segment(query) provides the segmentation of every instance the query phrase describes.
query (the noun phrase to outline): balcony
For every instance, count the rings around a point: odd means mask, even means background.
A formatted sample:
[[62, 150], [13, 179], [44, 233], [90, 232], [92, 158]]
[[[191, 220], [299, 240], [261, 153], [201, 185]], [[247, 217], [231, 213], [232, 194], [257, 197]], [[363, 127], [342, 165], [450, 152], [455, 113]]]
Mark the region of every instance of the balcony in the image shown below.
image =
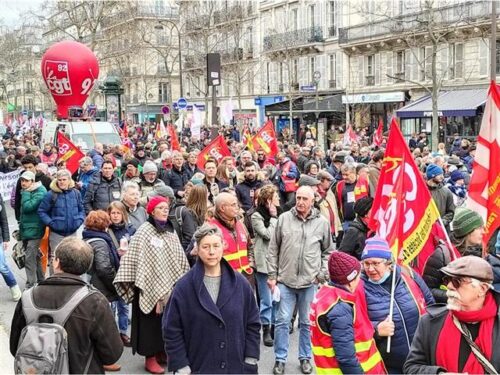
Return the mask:
[[328, 29], [328, 37], [336, 37], [338, 33], [337, 34], [338, 27], [334, 25], [335, 26], [330, 26]]
[[224, 64], [230, 63], [237, 62], [242, 60], [244, 55], [243, 50], [243, 48], [234, 48], [234, 50], [220, 52], [221, 56], [221, 63]]
[[264, 52], [270, 52], [293, 48], [297, 48], [324, 42], [323, 31], [321, 27], [309, 27], [311, 28], [302, 29], [266, 36], [263, 41], [263, 48]]
[[179, 20], [179, 12], [177, 8], [173, 7], [163, 7], [159, 8], [149, 7], [134, 7], [131, 9], [127, 9], [110, 15], [104, 19], [103, 19], [101, 24], [103, 28], [113, 27], [120, 24], [130, 21], [134, 19], [145, 18], [151, 18], [155, 20], [167, 19], [172, 20]]
[[[393, 36], [397, 38], [399, 34], [410, 32], [425, 32], [429, 23], [430, 12], [426, 9], [418, 12], [373, 22], [366, 22], [354, 26], [343, 28], [339, 28], [339, 45], [360, 42], [364, 40], [376, 40], [382, 37]], [[480, 21], [490, 22], [491, 12], [491, 1], [483, 1], [469, 2], [471, 1], [437, 8], [433, 11], [435, 20], [432, 21], [435, 25], [445, 27], [451, 24], [463, 25], [464, 26]]]

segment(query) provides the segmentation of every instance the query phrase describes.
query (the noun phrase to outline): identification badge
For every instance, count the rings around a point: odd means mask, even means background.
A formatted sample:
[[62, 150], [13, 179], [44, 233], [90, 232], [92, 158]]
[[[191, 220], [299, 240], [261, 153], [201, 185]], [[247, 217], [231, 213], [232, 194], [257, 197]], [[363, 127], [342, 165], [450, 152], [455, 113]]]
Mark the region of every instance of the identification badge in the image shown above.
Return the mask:
[[354, 191], [350, 191], [352, 192], [347, 192], [347, 202], [350, 203], [354, 203], [355, 201], [355, 196]]
[[155, 237], [153, 237], [150, 242], [153, 247], [162, 247], [164, 245], [164, 241], [162, 239]]

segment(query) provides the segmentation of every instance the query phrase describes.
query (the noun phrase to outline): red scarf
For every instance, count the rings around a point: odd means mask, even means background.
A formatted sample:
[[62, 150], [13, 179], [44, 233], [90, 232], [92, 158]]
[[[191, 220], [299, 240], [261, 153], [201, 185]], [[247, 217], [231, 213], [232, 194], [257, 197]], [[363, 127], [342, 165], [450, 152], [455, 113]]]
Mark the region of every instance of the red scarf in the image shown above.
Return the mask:
[[459, 371], [459, 359], [460, 343], [462, 338], [462, 334], [453, 322], [453, 315], [457, 317], [460, 322], [469, 323], [480, 322], [479, 333], [475, 341], [478, 346], [487, 359], [491, 361], [492, 353], [492, 334], [496, 315], [497, 315], [498, 308], [492, 294], [488, 292], [482, 309], [477, 311], [450, 311], [447, 316], [437, 342], [436, 357], [436, 364], [444, 369], [448, 372], [456, 373], [460, 372], [472, 374], [484, 374], [484, 370], [480, 363], [472, 352], [470, 354], [463, 369]]

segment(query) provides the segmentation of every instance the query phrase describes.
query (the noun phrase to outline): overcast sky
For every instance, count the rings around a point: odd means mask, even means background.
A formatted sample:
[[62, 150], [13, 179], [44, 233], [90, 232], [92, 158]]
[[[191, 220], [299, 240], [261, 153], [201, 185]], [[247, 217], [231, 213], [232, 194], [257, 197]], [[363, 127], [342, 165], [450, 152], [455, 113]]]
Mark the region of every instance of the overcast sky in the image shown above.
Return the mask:
[[23, 15], [30, 10], [36, 10], [44, 0], [0, 0], [0, 19], [2, 19], [4, 24], [8, 26], [15, 26], [21, 24]]

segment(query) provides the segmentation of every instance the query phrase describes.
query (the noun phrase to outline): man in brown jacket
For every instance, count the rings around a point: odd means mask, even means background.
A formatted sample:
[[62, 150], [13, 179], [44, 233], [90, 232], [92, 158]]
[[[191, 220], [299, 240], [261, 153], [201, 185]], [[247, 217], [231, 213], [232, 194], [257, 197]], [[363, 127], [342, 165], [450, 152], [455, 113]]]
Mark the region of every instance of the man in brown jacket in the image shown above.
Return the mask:
[[[120, 357], [123, 351], [123, 344], [107, 298], [97, 291], [88, 295], [75, 309], [67, 320], [64, 326], [68, 336], [69, 360], [70, 374], [88, 373], [93, 374], [99, 373], [104, 374], [104, 366], [114, 364]], [[75, 291], [87, 284], [79, 277], [89, 269], [92, 263], [93, 255], [91, 248], [83, 240], [72, 237], [63, 239], [56, 249], [54, 263], [54, 275], [34, 287], [33, 296], [34, 303], [38, 308], [51, 310], [60, 308], [71, 298]], [[26, 325], [25, 317], [23, 313], [22, 299], [17, 304], [14, 314], [11, 328], [10, 343], [10, 352], [15, 357], [21, 332]], [[87, 372], [85, 369], [90, 358], [90, 364]], [[46, 318], [42, 316], [41, 321]]]

